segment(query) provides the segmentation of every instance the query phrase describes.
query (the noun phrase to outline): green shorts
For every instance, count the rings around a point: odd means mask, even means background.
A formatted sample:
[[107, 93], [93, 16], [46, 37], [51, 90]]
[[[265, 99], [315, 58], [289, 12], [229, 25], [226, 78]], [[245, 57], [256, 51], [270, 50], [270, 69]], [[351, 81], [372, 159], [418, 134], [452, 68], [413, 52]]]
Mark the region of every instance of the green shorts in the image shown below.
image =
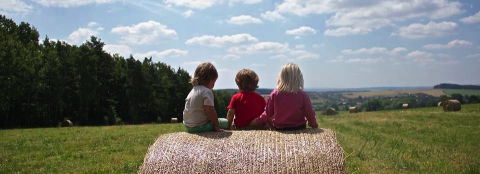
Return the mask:
[[[185, 126], [187, 130], [187, 132], [192, 133], [197, 133], [201, 132], [214, 131], [213, 125], [211, 121], [208, 121], [208, 122], [202, 125], [194, 127], [189, 127]], [[228, 129], [228, 120], [225, 118], [218, 118], [219, 125], [221, 129]]]

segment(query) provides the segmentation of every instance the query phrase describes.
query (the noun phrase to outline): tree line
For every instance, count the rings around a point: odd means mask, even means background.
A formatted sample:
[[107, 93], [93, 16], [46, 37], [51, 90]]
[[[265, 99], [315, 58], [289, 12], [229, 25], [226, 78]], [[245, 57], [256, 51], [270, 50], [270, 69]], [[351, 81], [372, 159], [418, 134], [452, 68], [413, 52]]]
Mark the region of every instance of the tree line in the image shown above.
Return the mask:
[[[185, 99], [192, 87], [189, 83], [191, 78], [187, 71], [181, 68], [175, 69], [163, 62], [153, 62], [151, 57], [141, 61], [137, 60], [132, 56], [125, 58], [117, 54], [112, 55], [107, 53], [103, 50], [104, 43], [99, 39], [92, 36], [90, 40], [78, 46], [61, 41], [51, 41], [47, 36], [40, 44], [38, 31], [28, 23], [22, 22], [18, 25], [12, 20], [0, 15], [0, 128], [29, 127], [42, 127], [55, 126], [65, 119], [69, 119], [76, 125], [98, 125], [135, 124], [157, 122], [169, 122], [171, 117], [178, 117], [181, 122]], [[226, 107], [232, 94], [217, 91], [215, 98], [217, 112], [226, 114]]]

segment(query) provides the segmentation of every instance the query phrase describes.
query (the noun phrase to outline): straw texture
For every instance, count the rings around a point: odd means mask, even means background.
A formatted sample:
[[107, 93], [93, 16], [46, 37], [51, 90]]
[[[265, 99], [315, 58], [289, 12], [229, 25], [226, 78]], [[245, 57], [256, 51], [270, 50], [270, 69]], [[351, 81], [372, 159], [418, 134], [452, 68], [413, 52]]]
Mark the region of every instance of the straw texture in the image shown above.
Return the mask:
[[338, 144], [334, 132], [328, 129], [305, 129], [294, 131], [270, 131], [266, 130], [236, 131], [220, 133], [210, 132], [196, 134], [192, 134], [184, 132], [161, 135], [150, 148], [138, 173], [345, 173], [343, 154], [343, 150]]

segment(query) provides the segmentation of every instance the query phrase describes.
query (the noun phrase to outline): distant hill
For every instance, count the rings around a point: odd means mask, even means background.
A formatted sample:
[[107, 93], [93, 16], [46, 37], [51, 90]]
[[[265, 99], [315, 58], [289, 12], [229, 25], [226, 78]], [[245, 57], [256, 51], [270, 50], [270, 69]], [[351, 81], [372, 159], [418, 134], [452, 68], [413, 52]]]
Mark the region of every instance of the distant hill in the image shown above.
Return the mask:
[[423, 89], [431, 89], [431, 86], [414, 86], [412, 87], [375, 87], [355, 88], [306, 88], [305, 91], [314, 92], [361, 92], [376, 91], [395, 90], [404, 90]]
[[478, 85], [463, 85], [455, 84], [441, 83], [443, 84], [436, 85], [435, 84], [434, 89], [480, 89], [480, 86]]
[[[262, 95], [266, 95], [270, 94], [273, 90], [274, 89], [264, 88], [261, 88], [257, 89], [254, 91]], [[219, 91], [226, 91], [232, 94], [234, 94], [240, 91], [238, 90], [240, 89], [219, 89]]]

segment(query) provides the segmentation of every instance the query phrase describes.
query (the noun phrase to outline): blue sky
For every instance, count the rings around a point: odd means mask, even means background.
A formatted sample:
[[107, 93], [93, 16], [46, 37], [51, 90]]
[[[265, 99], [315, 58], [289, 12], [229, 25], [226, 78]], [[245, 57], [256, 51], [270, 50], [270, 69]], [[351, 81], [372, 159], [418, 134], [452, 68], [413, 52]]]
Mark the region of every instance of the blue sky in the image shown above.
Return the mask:
[[25, 21], [36, 27], [40, 33], [42, 40], [47, 34], [50, 39], [62, 40], [72, 44], [81, 44], [93, 34], [103, 40], [107, 52], [120, 54], [127, 57], [132, 53], [137, 60], [152, 56], [153, 60], [165, 62], [175, 68], [182, 67], [192, 74], [198, 63], [208, 61], [213, 62], [219, 72], [219, 77], [215, 88], [236, 88], [234, 76], [242, 67], [254, 70], [260, 77], [259, 87], [274, 89], [281, 66], [289, 62], [293, 62], [299, 65], [304, 75], [306, 88], [348, 88], [386, 86], [431, 86], [440, 83], [480, 84], [480, 1], [422, 0], [311, 0], [306, 1], [294, 0], [275, 1], [269, 0], [140, 0], [136, 1], [116, 0], [0, 0], [0, 13], [18, 22]]

